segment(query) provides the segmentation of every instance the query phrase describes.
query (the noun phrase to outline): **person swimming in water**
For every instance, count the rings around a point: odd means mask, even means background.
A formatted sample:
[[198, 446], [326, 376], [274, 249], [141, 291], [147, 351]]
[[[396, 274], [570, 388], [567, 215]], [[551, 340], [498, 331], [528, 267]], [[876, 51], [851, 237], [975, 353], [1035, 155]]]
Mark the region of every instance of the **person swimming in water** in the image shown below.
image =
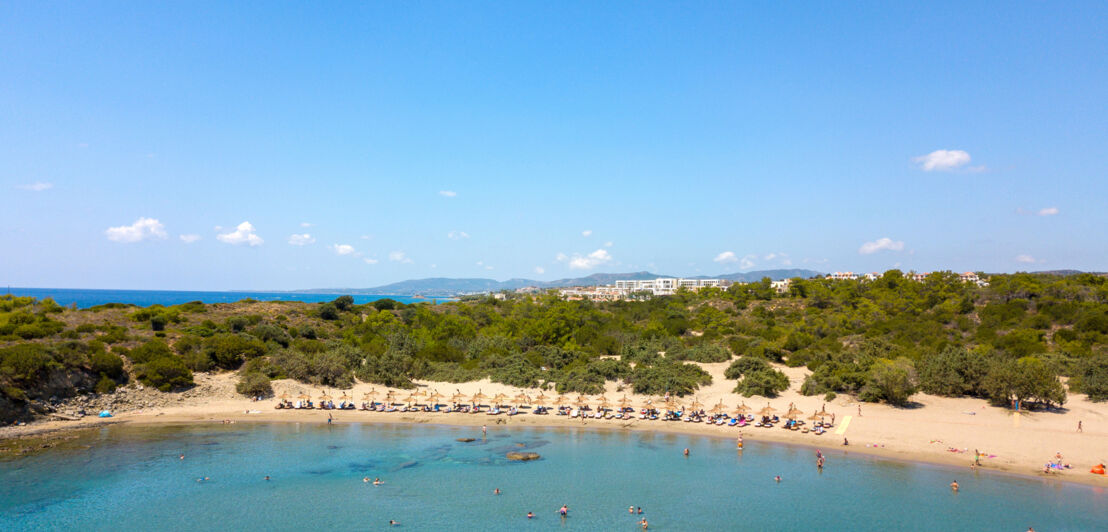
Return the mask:
[[269, 481], [271, 480], [270, 476], [268, 475], [267, 474], [264, 478], [264, 480]]
[[533, 512], [529, 511], [527, 514], [527, 518], [529, 519], [533, 519], [534, 515]]
[[499, 488], [495, 488], [494, 491], [494, 495], [500, 495], [501, 491], [500, 492]]
[[390, 519], [389, 524], [391, 526], [396, 526], [401, 524], [397, 521], [393, 520]]
[[644, 518], [640, 521], [639, 525], [640, 524], [643, 530], [649, 529], [648, 528], [648, 521]]
[[379, 485], [383, 484], [383, 481], [381, 479], [377, 478], [375, 478], [373, 482], [374, 485]]
[[559, 510], [560, 515], [564, 518], [568, 516], [568, 506], [564, 504]]
[[775, 481], [778, 483], [782, 482], [781, 481], [781, 477], [778, 475], [779, 476], [775, 476]]
[[644, 513], [643, 512], [642, 508], [640, 507], [637, 508], [637, 513], [640, 514]]
[[634, 506], [629, 506], [629, 508], [628, 510], [630, 514], [634, 514]]
[[685, 448], [683, 452], [684, 456], [689, 456], [690, 452], [688, 448]]
[[958, 492], [959, 490], [959, 485], [957, 481], [955, 479], [950, 485], [951, 488], [953, 492]]

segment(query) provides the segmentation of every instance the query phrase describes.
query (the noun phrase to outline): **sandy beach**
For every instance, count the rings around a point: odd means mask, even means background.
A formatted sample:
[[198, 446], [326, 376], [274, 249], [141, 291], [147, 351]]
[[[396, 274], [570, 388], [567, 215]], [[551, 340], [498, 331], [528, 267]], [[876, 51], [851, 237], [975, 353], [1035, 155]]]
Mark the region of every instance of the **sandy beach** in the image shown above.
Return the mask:
[[[860, 403], [843, 395], [830, 402], [800, 395], [798, 389], [807, 371], [803, 368], [780, 368], [788, 374], [792, 384], [789, 390], [776, 399], [744, 398], [731, 392], [734, 383], [722, 377], [728, 363], [700, 364], [713, 375], [713, 384], [700, 390], [694, 397], [708, 409], [722, 400], [729, 413], [742, 402], [756, 411], [769, 404], [782, 413], [793, 403], [807, 416], [824, 408], [836, 416], [836, 427], [822, 436], [774, 428], [740, 428], [693, 423], [633, 420], [583, 420], [554, 415], [492, 416], [481, 414], [297, 410], [275, 410], [276, 399], [255, 402], [234, 394], [235, 374], [198, 375], [198, 382], [217, 392], [178, 400], [178, 405], [116, 413], [112, 418], [85, 418], [79, 421], [46, 421], [0, 429], [0, 439], [52, 434], [110, 423], [157, 424], [208, 422], [326, 422], [329, 412], [336, 423], [368, 422], [449, 424], [454, 425], [571, 426], [628, 430], [679, 432], [733, 438], [742, 432], [744, 439], [815, 446], [896, 459], [962, 466], [969, 472], [975, 449], [983, 455], [981, 469], [1108, 487], [1108, 477], [1088, 473], [1091, 466], [1108, 461], [1108, 405], [1089, 402], [1083, 395], [1071, 394], [1064, 413], [1038, 412], [1015, 414], [977, 399], [955, 399], [918, 394], [913, 397], [917, 407], [905, 409], [870, 403]], [[490, 398], [501, 393], [513, 398], [521, 392], [537, 397], [538, 390], [525, 390], [486, 381], [458, 383], [417, 382], [421, 389], [438, 391], [448, 399], [457, 392], [471, 397], [479, 391]], [[288, 380], [274, 381], [275, 394], [309, 394], [315, 401], [325, 392], [338, 399], [345, 391], [315, 387]], [[363, 392], [376, 391], [378, 401], [390, 390], [400, 402], [412, 392], [361, 383], [346, 392], [360, 404]], [[620, 391], [609, 381], [606, 396], [614, 402], [626, 395], [636, 408], [649, 399], [660, 402], [658, 397], [646, 397]], [[1072, 469], [1045, 475], [1043, 465], [1060, 452]], [[841, 448], [843, 437], [849, 439], [849, 447]], [[682, 399], [687, 406], [693, 399], [693, 395]], [[1077, 432], [1078, 421], [1082, 421], [1083, 431]], [[558, 395], [545, 391], [547, 399]]]

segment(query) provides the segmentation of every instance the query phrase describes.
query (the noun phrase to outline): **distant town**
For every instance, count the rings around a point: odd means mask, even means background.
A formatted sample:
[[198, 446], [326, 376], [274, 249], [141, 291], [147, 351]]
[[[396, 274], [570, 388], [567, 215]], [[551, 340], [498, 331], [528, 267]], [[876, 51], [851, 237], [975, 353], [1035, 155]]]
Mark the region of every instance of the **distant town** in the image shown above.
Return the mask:
[[[558, 296], [568, 300], [615, 301], [622, 300], [635, 300], [658, 296], [672, 295], [681, 290], [694, 292], [707, 287], [726, 289], [734, 285], [743, 285], [751, 283], [720, 279], [660, 278], [648, 280], [616, 280], [613, 284], [590, 286], [580, 286], [558, 289]], [[872, 282], [882, 277], [882, 273], [872, 272], [863, 274], [852, 272], [834, 272], [818, 278], [839, 281], [855, 281]], [[982, 275], [972, 272], [965, 272], [957, 275], [963, 282], [975, 284], [979, 286], [988, 286], [988, 281]], [[771, 287], [778, 293], [788, 292], [792, 279], [783, 279], [770, 282]], [[933, 272], [904, 272], [904, 278], [917, 282], [924, 282]], [[526, 287], [515, 290], [516, 293], [533, 293], [541, 290], [536, 287]], [[496, 294], [504, 298], [506, 294]]]

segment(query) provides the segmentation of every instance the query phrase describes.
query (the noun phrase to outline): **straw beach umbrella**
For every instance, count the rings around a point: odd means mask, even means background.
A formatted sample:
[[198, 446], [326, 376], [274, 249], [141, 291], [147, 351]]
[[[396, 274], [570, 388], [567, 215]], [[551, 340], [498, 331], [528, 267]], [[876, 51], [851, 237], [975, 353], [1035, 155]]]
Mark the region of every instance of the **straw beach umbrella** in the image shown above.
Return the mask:
[[569, 403], [569, 398], [564, 394], [559, 394], [555, 400], [555, 404], [558, 406], [563, 406]]
[[767, 406], [758, 412], [758, 416], [770, 416], [776, 413], [778, 410], [770, 406], [767, 401]]
[[438, 404], [436, 403], [444, 397], [441, 394], [436, 391], [435, 391], [428, 396], [428, 401], [432, 404]]
[[482, 393], [480, 389], [479, 389], [478, 393], [473, 395], [471, 399], [471, 402], [476, 404], [480, 404], [480, 400], [481, 401], [488, 398], [485, 394]]
[[734, 412], [737, 415], [743, 415], [748, 414], [751, 410], [743, 401], [742, 404], [735, 409]]
[[720, 414], [724, 412], [726, 407], [725, 407], [723, 402], [721, 399], [720, 402], [716, 405], [710, 410], [710, 413], [715, 414]]
[[538, 406], [546, 406], [547, 402], [548, 402], [544, 395], [541, 394], [530, 402], [535, 405]]
[[693, 410], [698, 410], [703, 407], [703, 404], [701, 403], [694, 397], [694, 398], [690, 406]]
[[457, 403], [465, 401], [467, 396], [463, 394], [459, 391], [451, 397], [451, 402]]
[[823, 419], [823, 415], [819, 413], [815, 413], [807, 418], [807, 420], [812, 421], [820, 421]]
[[508, 396], [502, 393], [498, 393], [493, 399], [493, 403], [497, 406], [503, 406], [509, 398]]
[[792, 419], [794, 420], [802, 416], [803, 412], [794, 406], [788, 410], [785, 416], [788, 419]]

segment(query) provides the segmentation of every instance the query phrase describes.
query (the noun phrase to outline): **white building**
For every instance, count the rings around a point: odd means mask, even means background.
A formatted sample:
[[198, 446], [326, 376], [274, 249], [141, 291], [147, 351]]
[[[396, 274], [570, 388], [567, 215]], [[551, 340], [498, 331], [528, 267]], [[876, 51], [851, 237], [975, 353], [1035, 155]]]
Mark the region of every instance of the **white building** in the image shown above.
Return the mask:
[[783, 279], [785, 280], [773, 281], [771, 282], [771, 286], [777, 293], [782, 294], [788, 291], [791, 284], [791, 279]]
[[832, 280], [857, 280], [859, 277], [859, 275], [853, 272], [835, 272], [829, 275], [825, 278]]
[[731, 282], [721, 279], [695, 279], [673, 278], [659, 278], [651, 280], [616, 280], [613, 288], [625, 294], [639, 292], [649, 292], [654, 295], [672, 295], [679, 289], [683, 288], [694, 292], [705, 287], [727, 287]]

